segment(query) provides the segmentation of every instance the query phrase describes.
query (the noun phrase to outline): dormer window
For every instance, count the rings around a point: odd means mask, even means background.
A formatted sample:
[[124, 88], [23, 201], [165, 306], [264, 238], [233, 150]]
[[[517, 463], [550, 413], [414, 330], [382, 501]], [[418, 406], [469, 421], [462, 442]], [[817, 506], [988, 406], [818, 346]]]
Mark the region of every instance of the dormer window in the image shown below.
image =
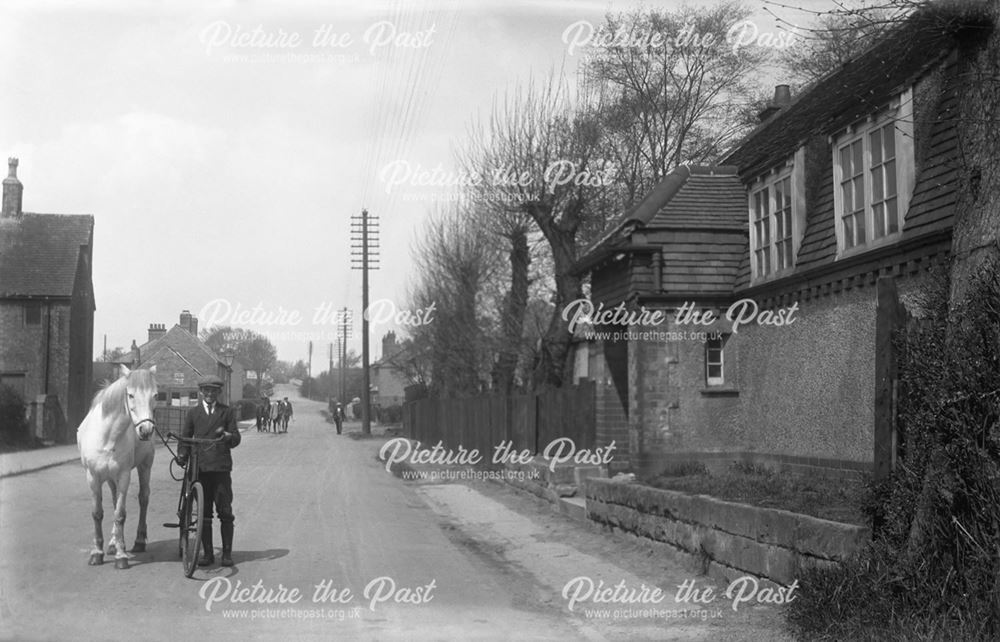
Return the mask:
[[856, 124], [833, 139], [834, 198], [837, 226], [838, 254], [852, 253], [855, 248], [876, 247], [882, 244], [883, 239], [894, 239], [899, 235], [914, 182], [912, 91], [908, 90], [898, 96], [887, 108], [875, 113], [865, 121]]
[[751, 267], [754, 280], [766, 278], [792, 268], [804, 228], [804, 150], [800, 150], [794, 157], [776, 167], [766, 174], [757, 178], [750, 186], [749, 195], [751, 255]]

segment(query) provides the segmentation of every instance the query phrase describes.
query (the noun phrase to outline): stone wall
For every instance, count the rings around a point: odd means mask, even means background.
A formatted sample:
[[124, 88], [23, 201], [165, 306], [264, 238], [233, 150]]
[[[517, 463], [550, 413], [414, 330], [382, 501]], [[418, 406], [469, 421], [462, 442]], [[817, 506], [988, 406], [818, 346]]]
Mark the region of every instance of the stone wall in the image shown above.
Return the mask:
[[585, 481], [587, 515], [591, 520], [653, 541], [667, 544], [686, 553], [703, 558], [711, 575], [721, 575], [731, 580], [748, 573], [787, 585], [796, 579], [799, 569], [807, 566], [828, 565], [844, 560], [860, 549], [870, 536], [870, 530], [861, 526], [838, 523], [776, 509], [762, 508], [715, 499], [711, 497], [657, 489], [638, 484], [591, 478]]

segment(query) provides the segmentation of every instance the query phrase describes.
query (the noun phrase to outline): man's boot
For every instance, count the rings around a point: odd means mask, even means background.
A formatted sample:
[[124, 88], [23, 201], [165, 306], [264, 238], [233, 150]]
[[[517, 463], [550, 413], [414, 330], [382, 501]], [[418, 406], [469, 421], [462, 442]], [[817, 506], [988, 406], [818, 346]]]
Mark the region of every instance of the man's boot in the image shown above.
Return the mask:
[[212, 524], [210, 520], [206, 520], [203, 524], [202, 537], [203, 554], [198, 562], [198, 566], [208, 566], [214, 563], [214, 553], [212, 529]]
[[234, 524], [231, 522], [224, 522], [221, 524], [222, 546], [222, 551], [221, 566], [233, 566], [234, 564], [231, 556], [232, 552], [232, 544], [234, 529]]

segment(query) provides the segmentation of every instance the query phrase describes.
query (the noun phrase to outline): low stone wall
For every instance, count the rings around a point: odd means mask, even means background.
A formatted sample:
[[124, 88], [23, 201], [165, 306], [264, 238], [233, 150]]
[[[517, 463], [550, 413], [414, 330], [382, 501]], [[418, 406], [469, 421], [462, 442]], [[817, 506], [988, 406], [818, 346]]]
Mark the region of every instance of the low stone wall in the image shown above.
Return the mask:
[[587, 513], [590, 519], [604, 525], [669, 545], [703, 558], [713, 575], [721, 575], [731, 580], [748, 573], [786, 585], [795, 580], [800, 567], [834, 564], [852, 555], [870, 538], [870, 530], [861, 526], [839, 523], [781, 510], [757, 507], [719, 500], [711, 497], [653, 488], [638, 484], [591, 478], [585, 481]]
[[503, 478], [509, 484], [543, 498], [553, 503], [557, 503], [561, 497], [579, 497], [583, 495], [583, 487], [585, 480], [592, 477], [607, 478], [608, 472], [605, 467], [594, 465], [577, 465], [569, 463], [561, 463], [550, 467], [550, 462], [540, 456], [536, 456], [528, 463], [507, 463], [503, 465], [508, 472], [521, 473], [517, 475], [508, 474]]

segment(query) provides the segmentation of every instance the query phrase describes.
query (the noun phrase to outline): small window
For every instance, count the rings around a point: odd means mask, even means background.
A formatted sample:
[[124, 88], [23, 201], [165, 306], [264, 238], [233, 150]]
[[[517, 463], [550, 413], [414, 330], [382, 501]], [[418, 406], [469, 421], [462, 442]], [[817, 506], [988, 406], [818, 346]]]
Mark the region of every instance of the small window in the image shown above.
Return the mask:
[[181, 406], [180, 400], [181, 401], [179, 392], [172, 392], [171, 395], [171, 406]]
[[25, 326], [37, 326], [41, 325], [41, 305], [36, 303], [28, 303], [25, 307]]
[[160, 403], [166, 403], [167, 397], [167, 393], [165, 392], [158, 392], [156, 398], [157, 402]]
[[188, 401], [188, 406], [196, 406], [198, 403], [198, 393], [193, 391], [189, 392]]
[[725, 374], [724, 351], [725, 337], [716, 337], [706, 341], [705, 346], [706, 380], [707, 385], [712, 386], [720, 386], [725, 384]]

